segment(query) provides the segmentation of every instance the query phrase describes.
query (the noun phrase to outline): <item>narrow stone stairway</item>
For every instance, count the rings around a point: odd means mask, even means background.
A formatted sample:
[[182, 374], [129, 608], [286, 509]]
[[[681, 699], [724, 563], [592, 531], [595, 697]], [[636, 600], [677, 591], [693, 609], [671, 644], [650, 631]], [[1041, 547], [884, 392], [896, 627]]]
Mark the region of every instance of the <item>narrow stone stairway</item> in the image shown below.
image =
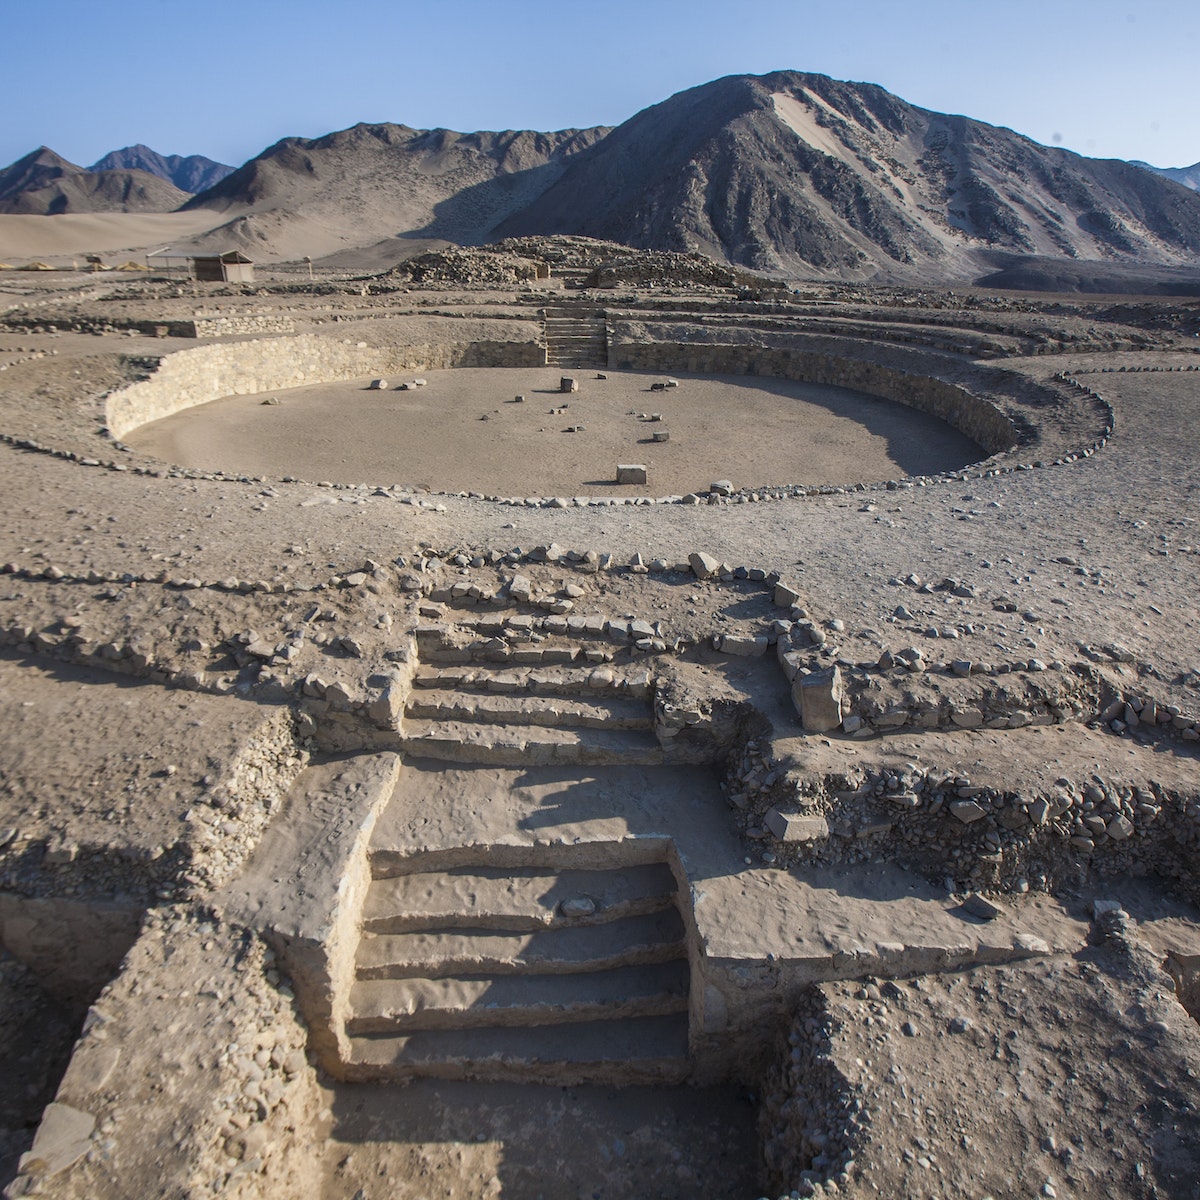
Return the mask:
[[[675, 1083], [686, 1077], [689, 969], [674, 876], [665, 862], [598, 868], [563, 865], [547, 847], [522, 866], [460, 861], [465, 850], [426, 851], [410, 857], [377, 845], [372, 852], [372, 879], [366, 895], [346, 1028], [350, 1051], [345, 1073], [353, 1080], [397, 1079], [411, 1076], [552, 1083]], [[619, 844], [592, 860], [621, 860]]]
[[[528, 651], [531, 662], [513, 661], [514, 652], [504, 647], [502, 662], [479, 661], [490, 653], [487, 642], [474, 642], [464, 650], [434, 648], [452, 646], [453, 638], [441, 629], [418, 639], [423, 661], [415, 673], [400, 727], [401, 749], [415, 756], [464, 763], [516, 765], [633, 763], [647, 765], [663, 762], [663, 749], [654, 731], [653, 690], [649, 669], [636, 663], [616, 664], [607, 659], [613, 650], [587, 648], [568, 638], [548, 638]], [[462, 657], [466, 662], [445, 662]]]
[[604, 315], [602, 311], [566, 308], [544, 310], [543, 331], [547, 365], [576, 369], [589, 368], [602, 370], [607, 366], [608, 356], [607, 328]]

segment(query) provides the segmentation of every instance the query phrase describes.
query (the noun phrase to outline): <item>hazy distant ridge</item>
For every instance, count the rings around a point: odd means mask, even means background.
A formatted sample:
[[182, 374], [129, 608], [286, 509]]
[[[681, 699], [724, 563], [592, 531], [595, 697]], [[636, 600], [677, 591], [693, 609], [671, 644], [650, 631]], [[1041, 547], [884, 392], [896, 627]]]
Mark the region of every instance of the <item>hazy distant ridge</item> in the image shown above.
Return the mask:
[[234, 171], [234, 167], [213, 160], [202, 155], [162, 155], [141, 143], [110, 152], [91, 166], [90, 171], [127, 170], [140, 170], [168, 181], [183, 192], [194, 194], [212, 187]]
[[1134, 160], [1134, 165], [1175, 181], [1193, 190], [1200, 191], [1200, 162], [1188, 167], [1172, 168], [1161, 168], [1140, 160]]

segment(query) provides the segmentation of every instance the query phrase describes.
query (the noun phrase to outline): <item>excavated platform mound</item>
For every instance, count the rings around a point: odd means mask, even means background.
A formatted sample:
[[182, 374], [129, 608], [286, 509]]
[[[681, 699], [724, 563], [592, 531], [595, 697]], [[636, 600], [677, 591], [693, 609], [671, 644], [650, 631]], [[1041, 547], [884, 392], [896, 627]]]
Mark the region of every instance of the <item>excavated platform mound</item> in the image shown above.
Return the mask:
[[[706, 491], [713, 480], [726, 478], [750, 487], [869, 482], [959, 469], [986, 456], [982, 448], [938, 418], [847, 388], [744, 376], [677, 375], [680, 387], [652, 392], [664, 375], [631, 371], [569, 372], [580, 383], [578, 393], [560, 393], [561, 369], [467, 368], [420, 373], [429, 385], [409, 390], [370, 390], [365, 380], [315, 384], [270, 394], [279, 404], [264, 404], [262, 395], [228, 396], [139, 427], [124, 439], [139, 451], [168, 462], [207, 471], [409, 486], [506, 495], [660, 495]], [[646, 464], [646, 485], [616, 485], [616, 463]]]
[[[22, 293], [0, 323], [0, 456], [7, 493], [0, 534], [0, 942], [0, 1063], [18, 1085], [0, 1089], [0, 1184], [8, 1197], [325, 1196], [631, 1196], [1185, 1195], [1198, 1174], [1200, 660], [1192, 440], [1200, 397], [1195, 310], [1174, 305], [1054, 303], [862, 290], [783, 302], [653, 294], [625, 298], [608, 324], [609, 362], [678, 375], [683, 387], [627, 405], [650, 414], [699, 395], [689, 370], [831, 380], [960, 418], [993, 453], [968, 469], [862, 486], [744, 491], [673, 504], [525, 500], [507, 505], [354, 481], [335, 485], [169, 466], [121, 444], [135, 423], [245, 387], [250, 417], [288, 417], [292, 382], [349, 379], [346, 404], [446, 397], [437, 367], [539, 361], [532, 330], [545, 297], [407, 293], [232, 296], [220, 335], [183, 339], [197, 303], [126, 280], [109, 298]], [[518, 390], [555, 447], [590, 436], [591, 370], [575, 396], [507, 386], [467, 433], [492, 453]], [[362, 376], [428, 377], [418, 393], [366, 393]]]

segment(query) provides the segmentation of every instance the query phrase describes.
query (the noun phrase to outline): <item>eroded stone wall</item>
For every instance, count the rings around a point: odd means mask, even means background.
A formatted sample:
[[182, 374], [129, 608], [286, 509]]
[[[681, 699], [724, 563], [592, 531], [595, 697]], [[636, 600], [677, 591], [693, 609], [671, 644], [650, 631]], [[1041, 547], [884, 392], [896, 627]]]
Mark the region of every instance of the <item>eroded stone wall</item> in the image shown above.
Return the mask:
[[404, 372], [462, 367], [523, 367], [543, 365], [544, 351], [535, 343], [467, 342], [379, 346], [306, 334], [295, 337], [206, 345], [164, 357], [151, 377], [111, 394], [106, 401], [107, 428], [117, 440], [138, 426], [227, 395], [250, 395], [305, 385]]
[[766, 376], [848, 388], [900, 403], [939, 418], [979, 444], [989, 455], [1009, 450], [1017, 442], [1013, 425], [997, 407], [955, 385], [931, 377], [914, 375], [860, 359], [835, 357], [805, 351], [744, 346], [655, 342], [610, 344], [609, 367], [623, 369]]

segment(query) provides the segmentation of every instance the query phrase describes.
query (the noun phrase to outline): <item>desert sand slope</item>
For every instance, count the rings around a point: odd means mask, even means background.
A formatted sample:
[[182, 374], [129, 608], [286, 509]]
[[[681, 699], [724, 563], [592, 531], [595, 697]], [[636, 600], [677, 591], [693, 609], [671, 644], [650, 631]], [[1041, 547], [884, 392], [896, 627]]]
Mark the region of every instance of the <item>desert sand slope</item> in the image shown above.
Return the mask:
[[177, 208], [188, 196], [168, 181], [142, 170], [87, 170], [69, 162], [45, 146], [0, 171], [0, 213], [44, 215], [85, 212], [166, 212]]
[[0, 261], [16, 262], [33, 258], [81, 257], [88, 253], [107, 254], [128, 251], [131, 255], [139, 251], [156, 250], [203, 232], [211, 225], [211, 214], [201, 213], [69, 213], [57, 216], [19, 215], [0, 215]]
[[171, 183], [177, 188], [189, 194], [199, 193], [213, 186], [232, 173], [235, 168], [200, 155], [163, 155], [140, 143], [107, 154], [90, 167], [90, 171], [137, 170], [154, 175]]
[[[400, 235], [470, 244], [484, 241], [498, 221], [527, 205], [560, 176], [568, 159], [604, 136], [605, 129], [461, 134], [445, 130], [422, 131], [394, 124], [361, 125], [314, 140], [293, 138], [279, 142], [188, 203], [186, 208], [229, 215], [214, 240], [266, 254], [326, 254]], [[296, 221], [309, 226], [298, 237]]]
[[638, 114], [572, 163], [557, 183], [500, 228], [502, 235], [556, 232], [587, 234], [647, 248], [699, 249], [757, 269], [787, 268], [849, 277], [882, 274], [902, 278], [971, 274], [975, 251], [988, 248], [1059, 257], [1183, 264], [1200, 252], [1200, 199], [1128, 163], [1086, 159], [1066, 151], [1043, 147], [1009, 130], [917, 108], [871, 84], [843, 83], [818, 75], [787, 71], [759, 77], [729, 77], [679, 94]]

